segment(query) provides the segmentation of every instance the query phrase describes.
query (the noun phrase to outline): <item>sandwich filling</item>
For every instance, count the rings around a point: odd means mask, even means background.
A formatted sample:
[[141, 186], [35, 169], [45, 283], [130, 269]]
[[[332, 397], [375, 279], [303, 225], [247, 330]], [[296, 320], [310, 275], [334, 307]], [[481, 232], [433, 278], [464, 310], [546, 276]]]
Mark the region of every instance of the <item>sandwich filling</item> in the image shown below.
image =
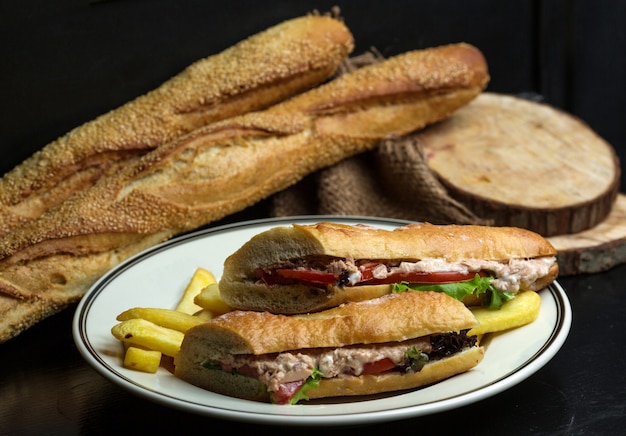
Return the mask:
[[317, 385], [321, 379], [339, 377], [356, 377], [368, 374], [379, 374], [393, 371], [403, 373], [419, 372], [428, 362], [446, 357], [476, 345], [477, 340], [476, 336], [468, 336], [466, 330], [459, 333], [438, 334], [399, 342], [380, 344], [363, 344], [331, 349], [323, 348], [289, 351], [264, 355], [224, 355], [220, 361], [208, 361], [202, 364], [205, 368], [224, 371], [255, 378], [265, 386], [272, 401], [277, 404], [294, 404], [302, 399], [306, 399], [306, 390]]
[[477, 259], [469, 259], [451, 262], [444, 259], [434, 258], [411, 261], [356, 260], [351, 258], [337, 258], [317, 256], [287, 261], [279, 265], [272, 265], [256, 270], [256, 277], [269, 285], [292, 283], [298, 281], [321, 285], [350, 286], [397, 283], [403, 281], [412, 283], [449, 282], [472, 279], [476, 273], [492, 277], [491, 285], [501, 292], [516, 292], [548, 274], [552, 266], [556, 261], [556, 257], [551, 256], [528, 259], [512, 259], [505, 262]]
[[500, 308], [501, 302], [511, 298], [522, 289], [527, 289], [540, 279], [548, 275], [556, 260], [555, 255], [528, 259], [511, 259], [507, 261], [500, 261], [477, 259], [467, 259], [459, 261], [449, 261], [439, 258], [429, 258], [416, 261], [400, 260], [357, 260], [350, 258], [337, 258], [326, 256], [312, 256], [304, 258], [295, 259], [257, 269], [253, 278], [269, 286], [276, 285], [300, 284], [330, 290], [334, 288], [370, 285], [420, 284], [429, 285], [423, 289], [411, 286], [413, 290], [444, 290], [433, 288], [443, 284], [466, 283], [466, 289], [451, 289], [450, 295], [461, 300], [465, 295], [491, 292], [491, 299], [486, 304], [493, 308]]

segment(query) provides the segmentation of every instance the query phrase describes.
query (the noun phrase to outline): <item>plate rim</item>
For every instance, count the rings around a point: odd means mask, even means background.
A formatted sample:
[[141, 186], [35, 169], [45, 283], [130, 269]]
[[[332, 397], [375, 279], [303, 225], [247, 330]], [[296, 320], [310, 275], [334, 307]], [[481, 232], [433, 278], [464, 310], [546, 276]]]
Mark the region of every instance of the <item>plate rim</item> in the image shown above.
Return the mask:
[[137, 263], [180, 244], [217, 233], [228, 232], [258, 226], [290, 224], [300, 222], [340, 221], [366, 224], [405, 225], [417, 222], [403, 219], [367, 216], [311, 215], [265, 218], [240, 221], [201, 229], [178, 236], [149, 248], [127, 259], [109, 271], [94, 283], [79, 302], [72, 321], [72, 332], [75, 344], [84, 360], [106, 379], [134, 395], [167, 407], [205, 416], [239, 422], [263, 424], [297, 426], [331, 426], [379, 423], [433, 414], [465, 406], [495, 395], [518, 384], [532, 375], [548, 363], [564, 344], [571, 328], [572, 318], [571, 304], [563, 288], [556, 280], [545, 288], [554, 300], [557, 314], [552, 331], [541, 347], [521, 364], [497, 379], [474, 389], [423, 404], [413, 404], [397, 409], [387, 409], [374, 411], [325, 415], [275, 414], [244, 410], [234, 410], [213, 405], [207, 405], [179, 398], [174, 394], [151, 390], [117, 372], [112, 371], [88, 338], [85, 325], [91, 307], [110, 282]]

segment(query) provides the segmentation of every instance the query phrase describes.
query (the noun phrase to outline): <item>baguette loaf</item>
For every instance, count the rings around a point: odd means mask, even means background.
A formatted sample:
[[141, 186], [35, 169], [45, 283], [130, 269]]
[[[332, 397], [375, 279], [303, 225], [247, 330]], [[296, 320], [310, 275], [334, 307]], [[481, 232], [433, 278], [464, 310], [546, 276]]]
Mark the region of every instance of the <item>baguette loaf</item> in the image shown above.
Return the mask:
[[[352, 155], [373, 148], [383, 137], [406, 134], [445, 117], [480, 93], [488, 81], [487, 68], [481, 53], [471, 45], [460, 44], [411, 52], [359, 69], [268, 109], [211, 124], [150, 152], [115, 173], [101, 179], [90, 189], [70, 198], [58, 207], [22, 226], [0, 240], [0, 291], [17, 299], [64, 297], [68, 304], [80, 298], [92, 283], [110, 268], [129, 256], [177, 234], [191, 230], [229, 215], [289, 186], [308, 174]], [[14, 331], [7, 312], [3, 318], [0, 331]]]
[[0, 237], [25, 222], [34, 218], [74, 194], [88, 188], [116, 163], [120, 164], [198, 128], [216, 121], [263, 108], [322, 82], [330, 76], [353, 48], [353, 36], [342, 22], [328, 16], [311, 15], [287, 21], [257, 34], [217, 54], [196, 62], [156, 89], [126, 104], [74, 129], [30, 157], [0, 179]]
[[442, 258], [448, 261], [455, 261], [476, 258], [504, 261], [514, 258], [526, 258], [556, 255], [556, 250], [546, 239], [531, 231], [519, 228], [470, 225], [454, 225], [410, 224], [390, 230], [360, 225], [355, 226], [328, 222], [322, 222], [311, 225], [296, 224], [272, 228], [255, 236], [226, 260], [223, 280], [231, 276], [242, 279], [252, 277], [259, 266], [278, 264], [287, 260], [313, 256], [326, 256], [361, 259], [391, 259], [418, 260], [426, 258]]
[[[319, 262], [324, 258], [343, 260], [352, 259], [357, 262], [413, 262], [434, 260], [446, 262], [447, 266], [455, 262], [466, 264], [481, 262], [486, 266], [490, 263], [505, 264], [513, 260], [540, 259], [541, 272], [531, 271], [529, 266], [521, 265], [519, 290], [539, 290], [551, 283], [558, 274], [555, 249], [548, 241], [536, 233], [520, 228], [458, 225], [411, 224], [391, 230], [386, 230], [363, 226], [353, 226], [334, 223], [319, 223], [315, 225], [294, 225], [290, 227], [277, 227], [257, 235], [226, 259], [219, 285], [222, 298], [232, 307], [250, 310], [265, 310], [277, 313], [301, 313], [319, 310], [338, 305], [347, 301], [360, 301], [391, 293], [391, 284], [349, 286], [302, 283], [268, 284], [259, 276], [259, 271], [270, 271], [283, 265], [296, 264], [296, 268], [306, 269], [306, 259], [315, 259]], [[504, 275], [512, 275], [512, 270], [505, 270]]]
[[[185, 352], [209, 360], [215, 360], [226, 354], [268, 354], [291, 350], [328, 347], [335, 348], [355, 344], [381, 343], [407, 340], [436, 333], [456, 332], [479, 325], [471, 311], [460, 302], [442, 293], [430, 292], [410, 292], [390, 295], [363, 302], [352, 302], [316, 313], [291, 316], [254, 311], [233, 311], [190, 329], [185, 335], [188, 346], [183, 345], [179, 359], [186, 359]], [[206, 347], [201, 338], [210, 337], [210, 347]], [[185, 349], [191, 346], [195, 351]]]
[[[205, 363], [219, 364], [230, 361], [230, 356], [247, 355], [259, 356], [287, 352], [295, 354], [317, 349], [331, 349], [367, 344], [388, 345], [436, 334], [458, 332], [475, 326], [477, 322], [471, 311], [460, 302], [446, 295], [432, 292], [412, 293], [386, 295], [366, 302], [350, 303], [315, 314], [288, 316], [259, 312], [235, 311], [194, 327], [186, 332], [180, 351], [175, 359], [175, 375], [195, 385], [220, 393], [255, 400], [265, 400], [267, 395], [254, 379], [223, 371], [206, 369]], [[362, 395], [413, 388], [437, 381], [465, 371], [482, 361], [483, 350], [473, 345], [450, 358], [430, 361], [418, 372], [392, 371], [374, 375], [341, 375], [331, 378], [322, 378], [318, 387], [306, 391], [309, 398], [333, 397], [347, 395]]]

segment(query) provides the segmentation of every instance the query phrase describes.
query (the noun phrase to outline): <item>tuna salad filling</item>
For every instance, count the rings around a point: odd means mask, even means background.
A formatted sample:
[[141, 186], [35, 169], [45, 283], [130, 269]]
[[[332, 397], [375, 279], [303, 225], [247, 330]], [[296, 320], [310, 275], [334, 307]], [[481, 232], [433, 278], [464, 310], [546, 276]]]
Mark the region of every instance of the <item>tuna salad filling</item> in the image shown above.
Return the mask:
[[477, 274], [491, 277], [491, 286], [502, 292], [516, 292], [548, 274], [551, 268], [556, 262], [556, 257], [551, 256], [529, 259], [512, 259], [505, 262], [476, 259], [469, 259], [450, 262], [443, 259], [434, 258], [411, 261], [356, 260], [349, 258], [335, 258], [318, 256], [294, 260], [258, 269], [255, 278], [264, 282], [268, 285], [276, 284], [305, 283], [321, 287], [370, 285], [398, 283], [402, 281], [414, 283], [432, 283], [451, 282], [471, 279]]
[[459, 333], [439, 334], [400, 342], [377, 344], [355, 345], [332, 349], [328, 348], [310, 349], [262, 355], [226, 355], [218, 362], [206, 362], [202, 365], [209, 369], [226, 371], [255, 378], [265, 385], [274, 403], [288, 403], [313, 377], [318, 381], [323, 378], [349, 377], [393, 371], [405, 373], [418, 372], [429, 361], [437, 360], [476, 345], [477, 337], [467, 335], [467, 330]]

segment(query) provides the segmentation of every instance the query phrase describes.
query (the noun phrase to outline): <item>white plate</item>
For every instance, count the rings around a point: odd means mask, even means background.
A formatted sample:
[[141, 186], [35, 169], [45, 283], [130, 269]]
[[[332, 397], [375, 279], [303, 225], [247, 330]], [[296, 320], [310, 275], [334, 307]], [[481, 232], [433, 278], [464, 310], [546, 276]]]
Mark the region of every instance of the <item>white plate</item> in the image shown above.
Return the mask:
[[205, 230], [177, 238], [148, 250], [123, 263], [100, 279], [81, 300], [73, 321], [73, 332], [76, 345], [87, 362], [107, 379], [136, 395], [163, 405], [190, 412], [223, 419], [278, 425], [327, 425], [362, 424], [402, 419], [444, 411], [478, 401], [516, 385], [544, 366], [558, 351], [568, 335], [572, 319], [570, 303], [558, 282], [541, 291], [542, 305], [538, 319], [531, 324], [490, 338], [484, 360], [471, 371], [416, 391], [322, 403], [285, 406], [252, 402], [215, 394], [198, 388], [178, 379], [161, 367], [156, 374], [147, 374], [122, 368], [122, 345], [109, 333], [119, 313], [132, 307], [151, 307], [174, 308], [193, 271], [200, 266], [207, 268], [220, 278], [224, 259], [254, 235], [275, 226], [294, 223], [312, 223], [325, 220], [352, 224], [361, 223], [384, 228], [394, 228], [407, 222], [397, 220], [354, 217], [310, 216], [252, 221]]

